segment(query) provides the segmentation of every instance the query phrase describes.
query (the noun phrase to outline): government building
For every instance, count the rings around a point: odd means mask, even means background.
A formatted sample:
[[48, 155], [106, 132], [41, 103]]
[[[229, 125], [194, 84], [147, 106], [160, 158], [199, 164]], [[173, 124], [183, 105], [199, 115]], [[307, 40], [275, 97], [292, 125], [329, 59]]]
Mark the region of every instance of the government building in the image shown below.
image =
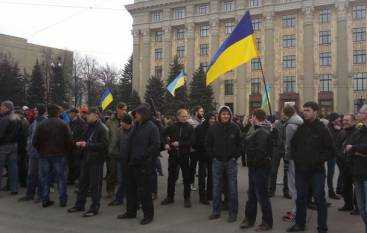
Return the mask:
[[185, 71], [190, 77], [200, 64], [207, 69], [211, 58], [223, 41], [227, 38], [246, 11], [250, 11], [261, 61], [256, 59], [222, 76], [212, 84], [216, 100], [219, 105], [228, 105], [238, 114], [247, 114], [255, 108], [260, 107], [264, 88], [261, 69], [262, 66], [267, 81], [271, 87], [270, 99], [273, 112], [280, 112], [286, 103], [301, 105], [306, 101], [315, 100], [328, 111], [336, 111], [342, 113], [355, 112], [360, 104], [367, 99], [366, 29], [367, 25], [366, 13], [367, 1], [362, 0], [168, 0], [136, 0], [133, 4], [126, 6], [133, 18], [133, 59], [134, 87], [143, 97], [148, 78], [153, 75], [164, 78], [168, 76], [169, 66], [175, 56], [178, 56], [185, 67]]

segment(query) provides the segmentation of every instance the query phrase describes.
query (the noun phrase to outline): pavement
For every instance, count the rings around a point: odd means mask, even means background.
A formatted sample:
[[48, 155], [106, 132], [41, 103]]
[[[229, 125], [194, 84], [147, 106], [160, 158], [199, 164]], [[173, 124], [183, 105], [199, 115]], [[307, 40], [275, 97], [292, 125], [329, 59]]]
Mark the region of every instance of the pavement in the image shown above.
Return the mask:
[[[107, 204], [110, 200], [103, 199], [100, 214], [92, 218], [84, 218], [77, 214], [70, 214], [66, 212], [67, 208], [62, 208], [57, 205], [44, 209], [39, 205], [32, 202], [24, 203], [16, 202], [23, 195], [12, 196], [4, 192], [0, 194], [0, 233], [120, 233], [124, 232], [135, 233], [202, 233], [206, 232], [211, 233], [240, 233], [244, 232], [253, 233], [255, 229], [245, 230], [238, 229], [244, 213], [244, 206], [247, 198], [245, 194], [248, 186], [247, 168], [239, 166], [239, 172], [238, 176], [240, 209], [239, 216], [237, 223], [226, 223], [227, 212], [222, 212], [222, 219], [211, 221], [208, 220], [211, 210], [210, 206], [205, 206], [198, 203], [198, 191], [192, 192], [192, 201], [193, 205], [191, 209], [185, 209], [183, 206], [183, 191], [182, 178], [177, 182], [176, 197], [176, 201], [173, 205], [167, 206], [161, 206], [160, 202], [165, 196], [167, 177], [167, 157], [165, 154], [162, 160], [164, 171], [164, 177], [159, 177], [159, 199], [155, 201], [156, 215], [153, 223], [146, 226], [140, 226], [139, 221], [142, 217], [142, 213], [139, 213], [138, 219], [128, 220], [119, 220], [115, 217], [124, 211], [124, 207], [108, 207]], [[362, 233], [364, 228], [361, 218], [358, 216], [352, 216], [348, 213], [340, 212], [336, 210], [343, 205], [343, 201], [337, 201], [331, 200], [332, 205], [329, 209], [328, 225], [330, 233]], [[282, 215], [292, 207], [291, 202], [281, 197], [282, 186], [278, 185], [277, 196], [271, 199], [273, 208], [274, 222], [274, 227], [271, 233], [283, 233], [291, 225], [281, 220]], [[308, 211], [308, 230], [305, 232], [316, 233], [317, 211]], [[75, 199], [75, 195], [72, 187], [69, 187], [69, 200], [68, 207], [73, 206]], [[261, 223], [261, 211], [258, 210], [257, 224]], [[57, 196], [55, 192], [50, 199], [57, 200]], [[24, 194], [24, 188], [20, 191]]]

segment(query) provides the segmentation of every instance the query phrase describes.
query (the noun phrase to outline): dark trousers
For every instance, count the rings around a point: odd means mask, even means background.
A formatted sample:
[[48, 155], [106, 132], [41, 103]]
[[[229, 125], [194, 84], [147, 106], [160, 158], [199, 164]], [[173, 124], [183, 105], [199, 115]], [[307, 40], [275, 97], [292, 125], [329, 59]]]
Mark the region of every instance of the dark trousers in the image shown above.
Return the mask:
[[28, 166], [27, 185], [26, 196], [30, 198], [34, 198], [37, 189], [38, 198], [39, 197], [40, 199], [42, 195], [41, 191], [39, 175], [39, 158], [35, 157], [30, 157], [29, 159]]
[[90, 208], [91, 211], [98, 211], [100, 207], [100, 202], [102, 194], [103, 170], [103, 163], [90, 163], [83, 159], [81, 166], [81, 174], [79, 180], [79, 190], [75, 206], [84, 210], [88, 193], [90, 189], [92, 202]]
[[180, 167], [181, 169], [183, 178], [184, 186], [184, 196], [185, 200], [190, 198], [191, 188], [190, 186], [192, 181], [191, 179], [190, 162], [189, 155], [179, 155], [177, 156], [170, 156], [168, 160], [168, 175], [167, 196], [169, 198], [174, 199], [176, 182], [178, 178], [179, 172]]
[[115, 196], [115, 201], [122, 204], [124, 200], [125, 195], [127, 186], [126, 183], [127, 175], [128, 177], [127, 170], [127, 161], [126, 161], [122, 159], [117, 159], [116, 161], [117, 179], [117, 190]]
[[212, 198], [212, 161], [210, 160], [207, 160], [203, 161], [199, 161], [199, 176], [198, 180], [199, 190], [200, 200], [211, 200]]
[[114, 158], [111, 155], [107, 157], [106, 162], [107, 169], [106, 184], [106, 190], [108, 195], [113, 195], [115, 192], [115, 190], [117, 182], [117, 178], [116, 163], [116, 159]]
[[26, 187], [27, 183], [27, 154], [25, 149], [20, 149], [22, 150], [18, 151], [18, 171], [19, 183], [21, 187]]
[[136, 216], [137, 214], [138, 204], [142, 203], [141, 204], [145, 219], [154, 216], [154, 209], [151, 190], [150, 180], [152, 165], [146, 165], [144, 166], [128, 166], [127, 191], [127, 213], [132, 216]]
[[[273, 158], [272, 161], [272, 165], [270, 174], [269, 185], [269, 193], [271, 194], [275, 194], [276, 190], [276, 186], [278, 171], [280, 164], [281, 159], [284, 158], [284, 153], [276, 153]], [[289, 192], [288, 185], [288, 166], [289, 162], [283, 159], [284, 163], [283, 176], [283, 194]]]
[[74, 184], [77, 179], [79, 178], [81, 170], [81, 156], [82, 156], [80, 151], [73, 151], [71, 155], [67, 157], [68, 167], [68, 178], [67, 180], [69, 184]]
[[196, 168], [197, 170], [198, 161], [198, 157], [199, 155], [197, 151], [194, 151], [190, 153], [190, 160], [189, 164], [190, 163], [189, 167], [191, 172], [191, 184], [195, 184]]
[[301, 170], [296, 168], [296, 175], [295, 179], [297, 192], [296, 211], [296, 224], [302, 226], [306, 226], [307, 210], [307, 202], [309, 194], [309, 184], [311, 181], [312, 185], [314, 194], [315, 202], [317, 206], [318, 218], [318, 228], [320, 232], [327, 231], [327, 208], [325, 196], [325, 169]]
[[335, 172], [336, 163], [336, 159], [334, 159], [327, 162], [327, 184], [329, 193], [336, 191], [334, 189], [334, 187], [333, 180]]
[[265, 223], [272, 227], [273, 226], [273, 222], [272, 209], [269, 197], [268, 196], [268, 182], [269, 178], [270, 170], [269, 168], [250, 168], [248, 173], [249, 179], [248, 200], [246, 204], [245, 211], [245, 215], [246, 219], [252, 223], [255, 223], [257, 214], [257, 203], [259, 203], [262, 211], [262, 223]]
[[2, 179], [3, 171], [6, 165], [7, 165], [8, 173], [8, 182], [10, 187], [10, 191], [13, 192], [17, 192], [18, 190], [18, 168], [17, 159], [18, 151], [17, 153], [18, 148], [16, 142], [15, 144], [11, 144], [3, 145], [0, 146], [0, 191], [3, 187], [2, 186]]

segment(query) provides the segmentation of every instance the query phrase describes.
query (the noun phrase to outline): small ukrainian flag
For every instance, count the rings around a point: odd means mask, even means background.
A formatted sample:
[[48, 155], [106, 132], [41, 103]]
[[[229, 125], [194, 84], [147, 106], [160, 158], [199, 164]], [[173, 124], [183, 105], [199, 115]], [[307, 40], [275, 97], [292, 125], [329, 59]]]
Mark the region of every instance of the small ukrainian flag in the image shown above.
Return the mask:
[[175, 96], [175, 94], [176, 90], [185, 85], [186, 79], [187, 77], [184, 71], [182, 70], [174, 80], [167, 86], [167, 90], [173, 95], [171, 96]]
[[107, 88], [102, 94], [100, 98], [100, 105], [103, 111], [104, 110], [113, 102], [113, 96], [110, 88]]
[[265, 84], [264, 87], [264, 91], [262, 95], [261, 109], [265, 110], [269, 108], [270, 93], [272, 89], [271, 85], [269, 84]]

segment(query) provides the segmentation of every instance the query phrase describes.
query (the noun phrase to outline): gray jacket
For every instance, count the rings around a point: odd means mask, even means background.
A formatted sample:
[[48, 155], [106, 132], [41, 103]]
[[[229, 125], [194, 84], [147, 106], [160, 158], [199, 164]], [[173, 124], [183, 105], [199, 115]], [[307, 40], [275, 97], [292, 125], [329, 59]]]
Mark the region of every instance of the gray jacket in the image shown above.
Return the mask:
[[299, 115], [295, 113], [292, 117], [289, 118], [285, 125], [285, 155], [284, 159], [286, 160], [290, 160], [291, 156], [290, 154], [291, 150], [291, 141], [293, 137], [299, 126], [303, 124], [303, 120]]

